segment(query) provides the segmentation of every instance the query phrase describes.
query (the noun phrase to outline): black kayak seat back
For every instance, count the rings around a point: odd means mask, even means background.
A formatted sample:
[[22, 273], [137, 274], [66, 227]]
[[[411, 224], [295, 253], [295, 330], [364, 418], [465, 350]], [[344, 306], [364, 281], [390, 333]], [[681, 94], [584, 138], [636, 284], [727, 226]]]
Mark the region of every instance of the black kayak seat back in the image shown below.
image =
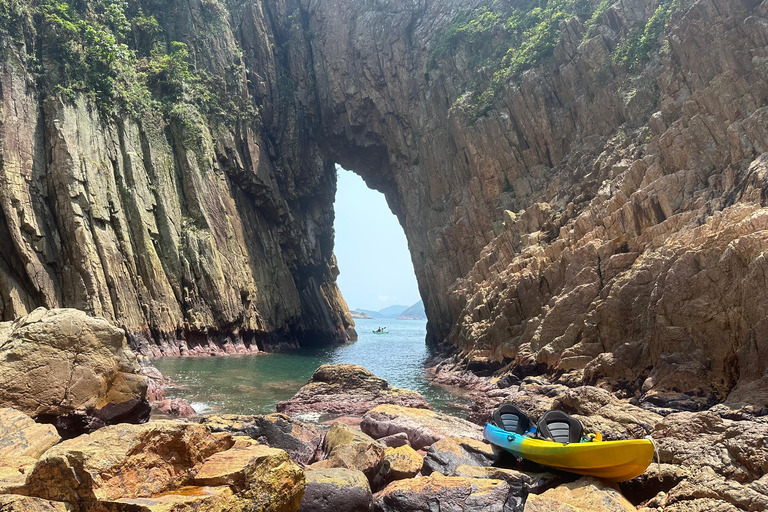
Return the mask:
[[583, 434], [583, 427], [578, 420], [561, 411], [547, 411], [540, 419], [538, 425], [538, 437], [545, 439], [550, 439], [556, 442], [565, 443], [577, 443], [581, 441]]
[[497, 426], [507, 431], [522, 435], [529, 431], [531, 426], [531, 422], [527, 415], [511, 404], [504, 404], [495, 411], [492, 418], [493, 423]]

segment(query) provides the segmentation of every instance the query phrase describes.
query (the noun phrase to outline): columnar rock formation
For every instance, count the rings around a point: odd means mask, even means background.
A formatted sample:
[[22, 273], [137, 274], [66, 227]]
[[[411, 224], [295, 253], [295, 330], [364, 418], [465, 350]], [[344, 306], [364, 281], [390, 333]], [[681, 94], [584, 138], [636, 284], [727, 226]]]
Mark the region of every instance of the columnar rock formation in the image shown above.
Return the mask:
[[[622, 387], [632, 394], [682, 392], [714, 400], [768, 402], [766, 390], [765, 252], [766, 81], [766, 5], [755, 0], [569, 2], [525, 28], [525, 41], [500, 57], [473, 38], [501, 18], [504, 5], [477, 0], [340, 0], [304, 1], [135, 0], [128, 2], [41, 3], [3, 14], [2, 157], [0, 197], [0, 311], [6, 319], [40, 306], [72, 306], [118, 321], [148, 353], [176, 353], [194, 345], [240, 352], [279, 343], [328, 343], [348, 339], [352, 322], [335, 284], [332, 229], [335, 162], [360, 173], [370, 186], [383, 192], [405, 231], [429, 320], [428, 343], [460, 354], [467, 365], [538, 365], [577, 380]], [[506, 42], [502, 29], [484, 43], [492, 49]], [[497, 74], [488, 55], [496, 56], [510, 72]]]

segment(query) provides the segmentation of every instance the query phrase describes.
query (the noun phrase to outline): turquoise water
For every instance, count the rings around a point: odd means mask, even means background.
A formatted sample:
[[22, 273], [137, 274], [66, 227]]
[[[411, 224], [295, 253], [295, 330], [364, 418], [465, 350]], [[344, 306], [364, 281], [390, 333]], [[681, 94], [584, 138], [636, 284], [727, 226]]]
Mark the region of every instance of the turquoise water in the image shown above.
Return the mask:
[[[183, 398], [190, 402], [198, 413], [262, 414], [273, 412], [278, 401], [288, 399], [306, 383], [318, 366], [328, 363], [350, 363], [362, 365], [394, 386], [420, 391], [435, 409], [447, 412], [458, 412], [451, 404], [464, 401], [445, 389], [431, 384], [427, 381], [423, 366], [428, 354], [425, 342], [426, 322], [413, 320], [356, 319], [359, 341], [346, 346], [328, 349], [306, 350], [276, 354], [260, 354], [247, 356], [194, 358], [162, 358], [154, 361], [157, 368], [175, 384], [165, 390], [168, 398]], [[389, 334], [375, 334], [371, 331], [386, 326]]]

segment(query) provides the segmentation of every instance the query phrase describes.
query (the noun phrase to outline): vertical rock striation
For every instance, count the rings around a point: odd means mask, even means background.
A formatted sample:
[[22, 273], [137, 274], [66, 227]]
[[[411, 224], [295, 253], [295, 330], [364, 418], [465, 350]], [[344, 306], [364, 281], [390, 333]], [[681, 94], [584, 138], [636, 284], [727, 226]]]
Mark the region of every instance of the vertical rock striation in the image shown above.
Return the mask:
[[[334, 281], [338, 272], [333, 254], [334, 165], [313, 138], [313, 124], [307, 121], [301, 98], [313, 87], [305, 63], [306, 44], [288, 16], [298, 7], [287, 2], [223, 3], [193, 1], [130, 2], [125, 11], [133, 28], [123, 37], [137, 56], [136, 69], [156, 78], [161, 85], [143, 90], [152, 97], [124, 100], [117, 110], [109, 110], [99, 95], [73, 84], [75, 64], [67, 68], [67, 54], [56, 53], [56, 43], [66, 37], [67, 19], [76, 26], [71, 48], [98, 26], [100, 2], [66, 10], [46, 2], [27, 5], [3, 26], [0, 198], [0, 313], [5, 320], [24, 315], [36, 307], [73, 307], [113, 320], [125, 328], [141, 351], [150, 354], [249, 352], [278, 346], [338, 343], [355, 337], [352, 320]], [[177, 67], [189, 65], [206, 81], [207, 103], [221, 103], [221, 110], [201, 114], [200, 102], [186, 101], [195, 82], [182, 83], [179, 98], [167, 98], [174, 53], [162, 53], [183, 43], [186, 56]], [[143, 48], [148, 18], [158, 26], [151, 53]], [[290, 43], [290, 51], [279, 53], [273, 49]], [[152, 66], [160, 66], [170, 63], [154, 76]], [[141, 80], [127, 83], [140, 89]]]

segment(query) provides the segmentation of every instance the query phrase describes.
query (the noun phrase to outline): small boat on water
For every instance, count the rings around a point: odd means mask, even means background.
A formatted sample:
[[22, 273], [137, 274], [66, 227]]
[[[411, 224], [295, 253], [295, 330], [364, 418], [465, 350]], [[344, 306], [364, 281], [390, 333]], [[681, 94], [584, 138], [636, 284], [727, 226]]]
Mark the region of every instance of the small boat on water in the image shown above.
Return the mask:
[[595, 476], [609, 481], [618, 482], [630, 480], [642, 474], [651, 462], [654, 454], [653, 442], [649, 439], [624, 440], [620, 441], [602, 441], [601, 434], [592, 434], [585, 436], [580, 422], [561, 411], [550, 411], [544, 414], [537, 425], [533, 424], [526, 415], [510, 404], [504, 404], [494, 414], [492, 420], [485, 425], [483, 437], [494, 445], [515, 455], [540, 464], [578, 474]]
[[388, 334], [388, 331], [384, 330], [373, 330], [372, 332], [375, 334]]

